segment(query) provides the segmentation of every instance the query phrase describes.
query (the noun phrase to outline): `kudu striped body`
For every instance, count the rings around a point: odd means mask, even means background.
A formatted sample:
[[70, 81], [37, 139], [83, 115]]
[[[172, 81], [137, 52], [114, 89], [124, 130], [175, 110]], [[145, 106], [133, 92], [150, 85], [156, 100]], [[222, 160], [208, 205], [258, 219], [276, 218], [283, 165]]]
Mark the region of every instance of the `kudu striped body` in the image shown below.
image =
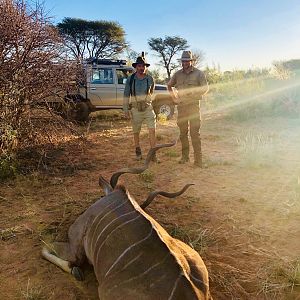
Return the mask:
[[[153, 153], [149, 153], [144, 168], [138, 169], [124, 169], [113, 175], [110, 184], [100, 177], [100, 183], [105, 191], [106, 195], [91, 206], [81, 215], [77, 219], [69, 229], [69, 243], [54, 243], [55, 255], [46, 248], [43, 249], [43, 256], [66, 271], [73, 274], [78, 280], [81, 276], [79, 267], [87, 259], [93, 266], [99, 284], [98, 291], [100, 300], [162, 299], [210, 299], [209, 292], [208, 274], [204, 263], [198, 253], [181, 241], [173, 238], [150, 216], [146, 213], [130, 195], [123, 186], [116, 186], [118, 178], [122, 173], [139, 173], [147, 167]], [[181, 194], [190, 186], [186, 185], [182, 190], [176, 193], [152, 192], [141, 207], [146, 207], [154, 198], [158, 194], [171, 198]], [[163, 146], [169, 146], [173, 144], [167, 144], [156, 147], [154, 151]]]

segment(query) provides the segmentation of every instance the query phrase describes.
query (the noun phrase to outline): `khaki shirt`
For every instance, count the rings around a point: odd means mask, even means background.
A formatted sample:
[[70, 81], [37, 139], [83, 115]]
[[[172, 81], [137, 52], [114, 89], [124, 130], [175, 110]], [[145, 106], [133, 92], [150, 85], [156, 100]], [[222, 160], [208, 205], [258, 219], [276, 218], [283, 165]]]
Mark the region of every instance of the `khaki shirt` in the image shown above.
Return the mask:
[[179, 99], [180, 97], [180, 102], [193, 102], [201, 99], [203, 95], [207, 93], [209, 89], [207, 81], [204, 73], [195, 67], [191, 67], [187, 74], [182, 69], [176, 72], [169, 81], [168, 86], [177, 88], [178, 94]]

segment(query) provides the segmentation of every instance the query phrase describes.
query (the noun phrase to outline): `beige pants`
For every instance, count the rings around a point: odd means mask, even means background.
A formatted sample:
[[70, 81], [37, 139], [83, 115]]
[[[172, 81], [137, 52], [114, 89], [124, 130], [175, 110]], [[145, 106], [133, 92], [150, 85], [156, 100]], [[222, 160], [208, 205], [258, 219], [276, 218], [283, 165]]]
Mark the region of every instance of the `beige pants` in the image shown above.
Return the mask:
[[135, 133], [139, 133], [141, 129], [143, 123], [145, 123], [146, 124], [148, 128], [155, 128], [156, 126], [156, 116], [152, 106], [148, 106], [146, 110], [142, 112], [137, 110], [137, 108], [132, 108], [131, 110], [132, 118], [132, 122], [133, 132]]

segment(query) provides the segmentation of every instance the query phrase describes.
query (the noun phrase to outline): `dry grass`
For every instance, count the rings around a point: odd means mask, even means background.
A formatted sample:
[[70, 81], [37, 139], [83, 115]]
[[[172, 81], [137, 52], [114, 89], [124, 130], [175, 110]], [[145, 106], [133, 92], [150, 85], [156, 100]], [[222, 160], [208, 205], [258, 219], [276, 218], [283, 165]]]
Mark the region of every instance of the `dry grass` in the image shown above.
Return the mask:
[[45, 295], [43, 293], [43, 287], [41, 286], [31, 286], [30, 283], [30, 279], [29, 277], [26, 288], [25, 290], [21, 290], [22, 299], [29, 300], [45, 300], [47, 299]]
[[244, 166], [256, 168], [268, 166], [274, 164], [276, 153], [276, 146], [278, 142], [276, 139], [277, 138], [275, 134], [265, 134], [257, 131], [248, 130], [241, 133], [236, 139], [236, 143], [239, 149], [242, 159], [242, 163]]
[[221, 157], [215, 156], [211, 158], [205, 158], [204, 161], [204, 166], [208, 168], [210, 167], [217, 166], [228, 166], [233, 165], [233, 162], [225, 159]]
[[261, 279], [261, 286], [258, 294], [263, 294], [268, 296], [272, 298], [281, 297], [287, 293], [300, 292], [300, 258], [296, 260], [292, 261], [288, 261], [287, 259], [278, 257], [278, 259], [270, 261], [267, 265], [263, 266], [259, 271], [258, 275]]
[[221, 299], [256, 299], [250, 295], [252, 294], [246, 290], [244, 286], [246, 284], [251, 284], [253, 280], [253, 273], [249, 273], [241, 270], [235, 267], [230, 264], [222, 262], [223, 258], [219, 257], [218, 258], [214, 257], [215, 259], [213, 265], [214, 265], [212, 270], [210, 273], [210, 278], [211, 284], [218, 287], [218, 295], [221, 296]]
[[180, 156], [180, 152], [174, 149], [168, 149], [167, 151], [166, 149], [164, 155], [171, 158], [174, 157], [175, 157], [175, 158]]
[[8, 228], [0, 230], [0, 240], [5, 241], [7, 241], [11, 239], [17, 237], [15, 236], [21, 232], [21, 227], [19, 226], [15, 226], [13, 227]]
[[210, 247], [216, 243], [217, 243], [218, 239], [216, 233], [219, 229], [212, 231], [208, 229], [204, 229], [199, 227], [198, 229], [188, 229], [182, 226], [178, 226], [177, 223], [173, 228], [169, 229], [169, 231], [170, 235], [177, 239], [179, 239], [183, 241], [189, 245], [194, 249], [201, 254], [205, 253], [209, 248]]

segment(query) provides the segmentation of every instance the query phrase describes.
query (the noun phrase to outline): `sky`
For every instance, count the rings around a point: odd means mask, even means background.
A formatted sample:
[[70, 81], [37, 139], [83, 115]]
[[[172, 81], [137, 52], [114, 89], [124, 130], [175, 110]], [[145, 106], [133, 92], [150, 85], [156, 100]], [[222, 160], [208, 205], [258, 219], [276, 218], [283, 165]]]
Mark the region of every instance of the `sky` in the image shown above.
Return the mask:
[[259, 68], [270, 67], [273, 61], [279, 60], [300, 59], [300, 0], [194, 0], [184, 1], [150, 0], [146, 1], [96, 0], [43, 0], [47, 14], [52, 17], [54, 23], [58, 23], [65, 17], [71, 17], [89, 20], [99, 20], [116, 21], [123, 27], [126, 33], [126, 38], [132, 49], [140, 53], [145, 50], [148, 54], [147, 58], [148, 62], [156, 67], [158, 59], [150, 49], [147, 42], [151, 37], [179, 36], [187, 40], [191, 50], [205, 52], [205, 65], [212, 66], [220, 66], [222, 71], [237, 69]]

